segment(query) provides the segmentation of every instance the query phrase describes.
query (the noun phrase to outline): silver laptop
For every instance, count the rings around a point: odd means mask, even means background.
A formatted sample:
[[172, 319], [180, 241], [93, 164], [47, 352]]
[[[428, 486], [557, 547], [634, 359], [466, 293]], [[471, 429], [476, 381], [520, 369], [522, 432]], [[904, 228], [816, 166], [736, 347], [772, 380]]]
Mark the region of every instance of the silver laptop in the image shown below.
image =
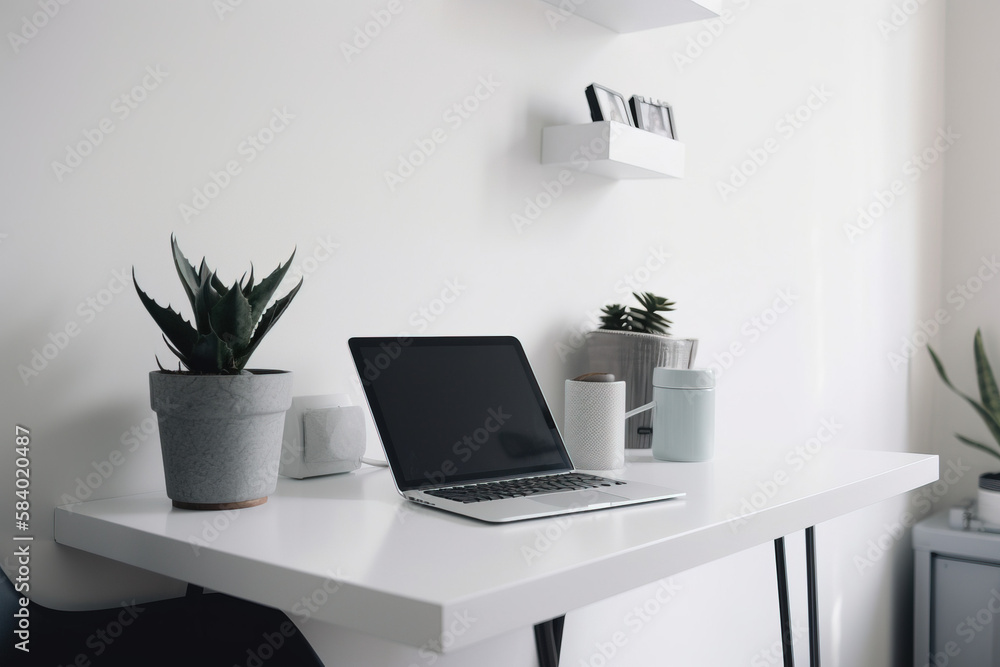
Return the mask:
[[490, 522], [504, 522], [676, 498], [685, 493], [644, 483], [612, 479], [575, 471], [563, 441], [518, 339], [511, 337], [474, 337], [379, 337], [351, 338], [348, 343], [398, 491], [413, 502]]

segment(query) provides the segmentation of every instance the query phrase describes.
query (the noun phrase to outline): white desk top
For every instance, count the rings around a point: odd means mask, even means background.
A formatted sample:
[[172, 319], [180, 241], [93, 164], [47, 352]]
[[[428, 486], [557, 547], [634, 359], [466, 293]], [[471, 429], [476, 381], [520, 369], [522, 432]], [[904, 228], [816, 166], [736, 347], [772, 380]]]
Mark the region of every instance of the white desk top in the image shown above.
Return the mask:
[[444, 650], [450, 651], [572, 610], [917, 488], [938, 479], [937, 456], [867, 451], [825, 450], [801, 465], [784, 460], [724, 459], [695, 464], [653, 462], [648, 451], [630, 451], [628, 468], [616, 476], [687, 490], [685, 499], [500, 525], [487, 524], [405, 502], [396, 492], [388, 470], [365, 467], [355, 473], [302, 480], [280, 478], [276, 493], [263, 506], [232, 512], [196, 512], [173, 509], [163, 492], [94, 501], [55, 509], [55, 539], [60, 543], [287, 611], [297, 623], [309, 616], [411, 646], [428, 646], [460, 618], [469, 627]]

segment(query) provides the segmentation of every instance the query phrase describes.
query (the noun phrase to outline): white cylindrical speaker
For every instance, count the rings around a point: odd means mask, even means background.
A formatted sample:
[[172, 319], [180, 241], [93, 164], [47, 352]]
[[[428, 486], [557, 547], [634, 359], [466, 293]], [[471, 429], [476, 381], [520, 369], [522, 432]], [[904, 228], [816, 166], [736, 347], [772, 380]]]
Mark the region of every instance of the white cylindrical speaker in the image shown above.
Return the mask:
[[565, 425], [564, 434], [566, 445], [574, 466], [586, 470], [610, 470], [625, 467], [625, 413], [626, 385], [625, 381], [611, 382], [596, 382], [565, 380]]

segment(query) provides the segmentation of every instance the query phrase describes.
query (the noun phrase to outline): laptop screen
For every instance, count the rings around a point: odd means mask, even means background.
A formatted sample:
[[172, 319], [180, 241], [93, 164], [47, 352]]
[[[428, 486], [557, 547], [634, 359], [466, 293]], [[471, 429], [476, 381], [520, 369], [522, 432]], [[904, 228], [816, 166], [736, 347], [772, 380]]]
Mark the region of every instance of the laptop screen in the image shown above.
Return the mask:
[[519, 341], [512, 337], [445, 337], [387, 338], [351, 338], [349, 344], [369, 405], [399, 490], [463, 483], [540, 472], [570, 470], [572, 465]]

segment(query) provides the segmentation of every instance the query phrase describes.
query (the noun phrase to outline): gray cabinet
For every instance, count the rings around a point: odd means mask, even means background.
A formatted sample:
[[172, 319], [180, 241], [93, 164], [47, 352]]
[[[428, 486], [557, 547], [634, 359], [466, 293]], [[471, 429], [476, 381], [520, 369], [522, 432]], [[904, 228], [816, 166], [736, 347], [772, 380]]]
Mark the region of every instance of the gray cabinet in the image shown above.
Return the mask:
[[950, 529], [946, 511], [918, 523], [913, 530], [913, 542], [915, 554], [915, 638], [914, 667], [940, 666], [957, 667], [997, 667], [1000, 663], [1000, 535]]

